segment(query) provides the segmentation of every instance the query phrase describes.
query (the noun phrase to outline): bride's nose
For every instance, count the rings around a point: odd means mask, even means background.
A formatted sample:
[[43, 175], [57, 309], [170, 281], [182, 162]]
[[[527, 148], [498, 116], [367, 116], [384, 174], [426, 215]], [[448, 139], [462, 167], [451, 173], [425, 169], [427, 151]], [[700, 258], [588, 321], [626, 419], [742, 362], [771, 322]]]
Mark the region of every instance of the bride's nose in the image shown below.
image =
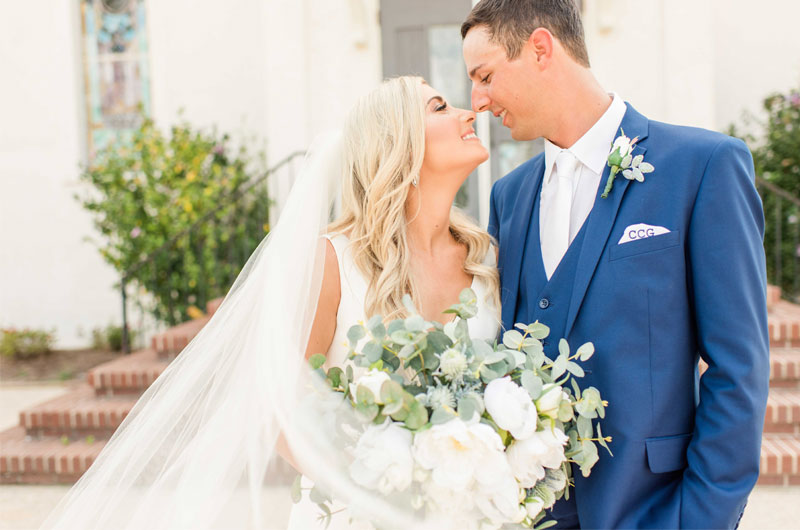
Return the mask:
[[476, 113], [471, 110], [462, 109], [462, 120], [464, 120], [466, 124], [467, 123], [472, 123], [476, 118]]

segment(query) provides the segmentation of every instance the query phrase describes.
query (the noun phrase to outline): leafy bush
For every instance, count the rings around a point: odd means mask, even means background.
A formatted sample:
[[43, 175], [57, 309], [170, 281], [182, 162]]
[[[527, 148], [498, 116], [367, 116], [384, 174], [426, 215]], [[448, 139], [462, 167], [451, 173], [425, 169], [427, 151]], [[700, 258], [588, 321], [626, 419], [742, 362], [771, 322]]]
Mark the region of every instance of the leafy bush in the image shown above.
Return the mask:
[[54, 334], [48, 331], [25, 329], [21, 330], [11, 329], [4, 329], [0, 331], [0, 354], [7, 357], [27, 358], [50, 353], [54, 340]]
[[[745, 116], [745, 123], [760, 125], [761, 135], [750, 134], [742, 136], [751, 148], [757, 175], [774, 184], [796, 197], [800, 197], [800, 87], [785, 94], [775, 93], [764, 99], [763, 103], [766, 119], [762, 121], [751, 115]], [[765, 243], [769, 281], [781, 286], [785, 293], [800, 294], [794, 292], [796, 280], [793, 267], [800, 251], [795, 238], [800, 228], [800, 210], [785, 199], [781, 200], [780, 211], [778, 211], [778, 200], [774, 193], [761, 189], [766, 220]], [[781, 278], [777, 278], [776, 245], [780, 245]], [[731, 133], [736, 135], [736, 128], [731, 126]], [[778, 242], [778, 230], [782, 236]]]
[[[187, 320], [187, 308], [191, 305], [204, 306], [206, 302], [225, 293], [248, 257], [268, 230], [270, 201], [265, 186], [257, 186], [233, 204], [229, 196], [239, 191], [264, 170], [263, 158], [250, 155], [244, 146], [234, 151], [227, 146], [228, 137], [192, 129], [188, 124], [173, 126], [167, 135], [162, 134], [150, 120], [145, 120], [129, 143], [110, 146], [97, 154], [93, 164], [83, 172], [81, 179], [93, 188], [80, 201], [93, 215], [95, 225], [102, 237], [98, 244], [102, 256], [123, 275], [130, 274], [129, 281], [138, 288], [139, 294], [149, 293], [146, 308], [158, 319], [171, 325]], [[199, 225], [186, 236], [178, 236], [195, 223]], [[140, 263], [146, 255], [153, 258], [145, 263]], [[226, 205], [224, 209], [214, 212], [221, 205]], [[167, 243], [177, 237], [173, 245]]]
[[[92, 348], [96, 350], [101, 350], [122, 351], [122, 326], [110, 325], [105, 328], [97, 328], [92, 331]], [[138, 334], [136, 330], [128, 328], [128, 338], [129, 344], [135, 343]]]

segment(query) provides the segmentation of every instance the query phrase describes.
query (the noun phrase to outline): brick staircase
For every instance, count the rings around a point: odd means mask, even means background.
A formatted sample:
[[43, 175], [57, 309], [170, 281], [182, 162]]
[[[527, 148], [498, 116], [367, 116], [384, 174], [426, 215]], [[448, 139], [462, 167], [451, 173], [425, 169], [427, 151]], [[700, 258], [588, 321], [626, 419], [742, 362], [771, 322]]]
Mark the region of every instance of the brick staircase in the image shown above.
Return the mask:
[[141, 395], [163, 371], [176, 354], [180, 352], [208, 321], [223, 299], [218, 299], [207, 304], [207, 316], [172, 328], [152, 338], [151, 347], [97, 366], [88, 372], [86, 381], [60, 396], [22, 411], [17, 426], [0, 433], [0, 484], [35, 484], [74, 483], [89, 467]]
[[[73, 483], [90, 466], [107, 440], [125, 417], [141, 394], [200, 330], [220, 304], [221, 299], [207, 304], [207, 317], [176, 326], [153, 338], [150, 348], [98, 366], [89, 372], [85, 383], [66, 394], [21, 412], [19, 425], [0, 434], [0, 483]], [[770, 388], [762, 447], [760, 485], [800, 485], [800, 306], [780, 300], [780, 289], [770, 286], [768, 296], [771, 360]]]

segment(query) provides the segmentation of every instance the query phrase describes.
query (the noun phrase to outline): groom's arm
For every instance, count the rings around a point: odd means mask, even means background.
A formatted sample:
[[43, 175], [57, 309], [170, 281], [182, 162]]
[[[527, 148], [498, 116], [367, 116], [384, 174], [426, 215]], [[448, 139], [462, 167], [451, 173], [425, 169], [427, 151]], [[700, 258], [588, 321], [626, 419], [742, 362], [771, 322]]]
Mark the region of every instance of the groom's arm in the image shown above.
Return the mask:
[[700, 401], [696, 410], [694, 434], [687, 453], [688, 467], [685, 471], [682, 485], [681, 528], [733, 528], [737, 524], [749, 494], [758, 477], [761, 440], [768, 390], [769, 370], [769, 345], [766, 310], [766, 276], [763, 243], [764, 216], [761, 201], [755, 188], [752, 159], [745, 143], [727, 137], [714, 149], [699, 187], [687, 236], [689, 282], [696, 326], [699, 354], [709, 367], [700, 379]]

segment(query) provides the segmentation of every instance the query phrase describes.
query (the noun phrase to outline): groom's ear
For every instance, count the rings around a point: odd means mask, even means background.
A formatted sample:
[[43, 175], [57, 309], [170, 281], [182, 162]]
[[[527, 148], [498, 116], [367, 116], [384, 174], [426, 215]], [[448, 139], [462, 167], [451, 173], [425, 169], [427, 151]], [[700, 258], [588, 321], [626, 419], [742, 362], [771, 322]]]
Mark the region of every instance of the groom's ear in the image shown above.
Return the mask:
[[537, 64], [542, 68], [546, 68], [549, 64], [553, 57], [553, 53], [555, 44], [555, 39], [551, 32], [545, 28], [540, 27], [534, 30], [526, 43], [525, 47]]

